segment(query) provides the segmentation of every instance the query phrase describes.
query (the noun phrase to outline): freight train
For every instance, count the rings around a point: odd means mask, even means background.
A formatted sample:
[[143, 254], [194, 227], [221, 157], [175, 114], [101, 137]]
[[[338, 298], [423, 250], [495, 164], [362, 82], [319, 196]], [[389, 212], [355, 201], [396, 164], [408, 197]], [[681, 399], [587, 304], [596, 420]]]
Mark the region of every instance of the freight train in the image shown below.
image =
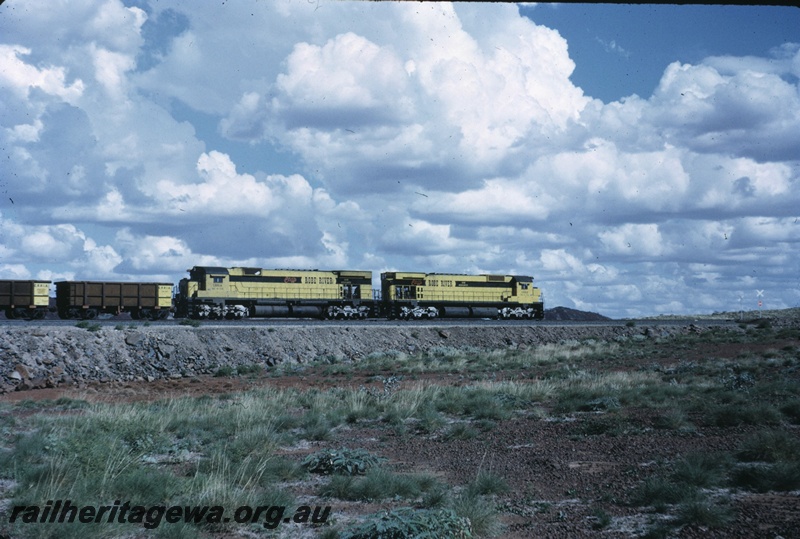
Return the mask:
[[[97, 281], [56, 281], [55, 311], [61, 319], [92, 319], [99, 315], [129, 313], [132, 318], [156, 320], [167, 318], [171, 312], [175, 318], [207, 319], [211, 320], [280, 317], [331, 319], [354, 319], [381, 318], [411, 320], [447, 317], [458, 318], [543, 319], [543, 302], [541, 290], [533, 284], [533, 277], [517, 275], [470, 275], [412, 272], [386, 272], [381, 274], [380, 288], [372, 290], [372, 272], [351, 270], [286, 270], [240, 267], [195, 266], [188, 271], [188, 278], [180, 279], [174, 296], [172, 283], [101, 282]], [[49, 281], [0, 280], [0, 308], [8, 318], [42, 319], [49, 310]]]

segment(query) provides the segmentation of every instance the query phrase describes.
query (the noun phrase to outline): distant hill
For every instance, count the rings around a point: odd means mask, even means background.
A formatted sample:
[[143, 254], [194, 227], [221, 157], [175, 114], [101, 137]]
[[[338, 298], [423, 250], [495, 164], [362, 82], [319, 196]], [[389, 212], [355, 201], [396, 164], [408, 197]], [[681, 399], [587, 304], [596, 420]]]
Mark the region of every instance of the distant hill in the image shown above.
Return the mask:
[[547, 320], [583, 321], [606, 321], [611, 319], [598, 313], [582, 311], [560, 306], [549, 309], [545, 309], [544, 314], [544, 319]]
[[665, 320], [693, 318], [699, 320], [750, 320], [762, 318], [784, 319], [795, 320], [800, 319], [800, 308], [793, 308], [772, 310], [768, 309], [760, 310], [747, 310], [737, 311], [715, 312], [712, 314], [700, 314], [666, 315], [664, 314], [647, 318], [654, 320]]

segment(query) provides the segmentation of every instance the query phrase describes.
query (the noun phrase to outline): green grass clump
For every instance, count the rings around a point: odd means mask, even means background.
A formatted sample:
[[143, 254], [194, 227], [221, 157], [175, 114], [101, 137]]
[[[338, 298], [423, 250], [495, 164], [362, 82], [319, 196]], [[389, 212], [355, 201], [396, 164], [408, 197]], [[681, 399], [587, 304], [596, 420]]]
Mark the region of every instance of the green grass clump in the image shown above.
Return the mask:
[[773, 464], [751, 464], [738, 467], [732, 472], [731, 482], [733, 486], [757, 492], [782, 491], [791, 491], [800, 489], [800, 462], [780, 462]]
[[724, 480], [727, 469], [731, 464], [731, 459], [727, 454], [705, 453], [689, 453], [673, 464], [672, 479], [675, 483], [701, 488], [709, 488], [721, 484]]
[[466, 423], [456, 423], [450, 427], [443, 437], [446, 440], [468, 440], [476, 438], [479, 434], [478, 430]]
[[612, 518], [606, 511], [601, 508], [595, 508], [592, 512], [592, 518], [594, 519], [592, 525], [592, 529], [599, 530], [605, 528], [611, 524]]
[[431, 434], [446, 424], [444, 417], [431, 406], [426, 406], [417, 413], [417, 428], [421, 433]]
[[677, 510], [677, 515], [676, 524], [681, 525], [701, 526], [707, 528], [718, 528], [723, 527], [731, 523], [734, 519], [734, 514], [731, 508], [727, 505], [715, 503], [708, 500], [694, 500], [681, 504]]
[[684, 483], [675, 482], [669, 479], [657, 476], [646, 480], [633, 492], [631, 502], [634, 506], [653, 506], [657, 511], [662, 512], [670, 505], [689, 500], [695, 496], [697, 489]]
[[653, 420], [653, 427], [657, 429], [670, 430], [688, 430], [694, 427], [692, 425], [688, 420], [686, 415], [681, 409], [669, 409], [655, 416]]
[[789, 461], [800, 459], [800, 441], [786, 430], [767, 430], [756, 433], [741, 444], [737, 452], [737, 458], [742, 461], [749, 462], [765, 462], [774, 463], [782, 461]]
[[332, 433], [332, 429], [336, 426], [327, 415], [321, 412], [315, 410], [307, 413], [302, 422], [302, 432], [301, 436], [305, 439], [315, 441], [323, 441], [329, 439]]
[[481, 471], [472, 482], [468, 484], [465, 491], [468, 496], [480, 496], [505, 493], [509, 490], [508, 482], [502, 477], [493, 473]]
[[800, 425], [800, 399], [795, 398], [784, 403], [780, 408], [781, 411], [787, 418], [791, 423], [796, 425]]
[[410, 539], [414, 538], [439, 539], [465, 539], [473, 537], [469, 520], [458, 516], [452, 509], [423, 509], [402, 508], [369, 516], [365, 522], [346, 529], [339, 535], [339, 539]]
[[371, 468], [364, 476], [336, 475], [332, 476], [329, 482], [321, 488], [320, 495], [324, 496], [353, 501], [368, 501], [381, 500], [395, 497], [409, 499], [414, 499], [430, 491], [439, 490], [441, 486], [436, 478], [428, 474], [403, 474], [395, 473], [383, 468]]
[[96, 332], [101, 330], [102, 328], [101, 324], [97, 323], [91, 323], [85, 320], [76, 323], [76, 327], [84, 329], [91, 332]]
[[776, 425], [780, 423], [781, 419], [781, 415], [777, 409], [766, 403], [745, 404], [737, 403], [730, 403], [728, 404], [723, 404], [712, 407], [709, 414], [709, 423], [714, 426], [723, 427], [731, 427], [743, 425]]
[[470, 523], [473, 533], [478, 537], [493, 537], [501, 534], [503, 527], [498, 518], [495, 505], [491, 500], [481, 496], [475, 496], [465, 493], [460, 496], [456, 497], [451, 506], [457, 515], [465, 519]]

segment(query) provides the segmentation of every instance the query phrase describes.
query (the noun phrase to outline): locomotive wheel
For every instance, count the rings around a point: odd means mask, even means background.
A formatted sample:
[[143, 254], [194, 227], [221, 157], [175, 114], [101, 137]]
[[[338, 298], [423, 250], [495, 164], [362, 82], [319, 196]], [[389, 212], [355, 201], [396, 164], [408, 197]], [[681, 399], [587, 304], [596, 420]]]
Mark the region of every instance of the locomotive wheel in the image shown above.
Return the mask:
[[87, 320], [96, 318], [98, 313], [95, 309], [86, 309], [82, 314], [82, 318]]
[[5, 310], [5, 314], [7, 319], [14, 319], [15, 317], [13, 309], [9, 308]]
[[140, 314], [138, 308], [135, 308], [130, 311], [130, 315], [133, 320], [139, 320], [140, 318]]

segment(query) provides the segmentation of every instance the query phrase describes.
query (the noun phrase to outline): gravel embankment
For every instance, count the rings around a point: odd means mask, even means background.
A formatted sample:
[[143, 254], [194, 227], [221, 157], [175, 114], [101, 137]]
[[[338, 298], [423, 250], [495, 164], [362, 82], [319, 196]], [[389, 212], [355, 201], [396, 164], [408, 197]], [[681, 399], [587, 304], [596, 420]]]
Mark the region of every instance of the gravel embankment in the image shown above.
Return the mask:
[[490, 349], [523, 347], [566, 341], [646, 339], [704, 330], [696, 326], [650, 325], [645, 327], [601, 326], [419, 327], [357, 327], [351, 326], [299, 327], [143, 327], [116, 329], [106, 325], [96, 331], [73, 327], [42, 326], [21, 328], [0, 328], [0, 394], [18, 390], [80, 385], [90, 382], [139, 381], [213, 374], [219, 367], [257, 364], [271, 366], [280, 363], [302, 363], [331, 359], [356, 361], [372, 353], [413, 354], [427, 352], [439, 347]]

